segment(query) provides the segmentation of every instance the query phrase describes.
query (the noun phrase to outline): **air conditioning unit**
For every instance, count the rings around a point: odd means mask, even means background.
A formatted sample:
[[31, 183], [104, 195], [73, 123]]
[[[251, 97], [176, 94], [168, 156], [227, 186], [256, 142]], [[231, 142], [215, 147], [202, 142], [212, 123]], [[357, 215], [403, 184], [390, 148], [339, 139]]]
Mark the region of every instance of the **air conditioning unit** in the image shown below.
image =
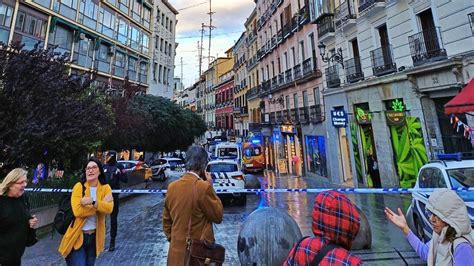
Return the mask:
[[109, 55], [113, 55], [115, 52], [115, 48], [116, 50], [115, 46], [110, 46], [108, 49], [108, 53]]

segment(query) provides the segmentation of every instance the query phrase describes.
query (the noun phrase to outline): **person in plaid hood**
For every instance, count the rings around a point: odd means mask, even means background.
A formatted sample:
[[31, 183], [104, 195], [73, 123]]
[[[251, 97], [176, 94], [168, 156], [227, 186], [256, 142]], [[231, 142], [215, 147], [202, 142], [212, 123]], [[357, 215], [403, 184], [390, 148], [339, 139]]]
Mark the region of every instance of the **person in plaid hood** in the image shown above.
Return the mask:
[[312, 215], [312, 230], [315, 236], [305, 238], [297, 245], [293, 247], [284, 263], [285, 266], [288, 265], [298, 266], [305, 265], [313, 265], [315, 259], [318, 253], [322, 248], [331, 243], [338, 246], [328, 251], [321, 261], [319, 265], [364, 265], [361, 259], [349, 253], [348, 249], [350, 249], [360, 227], [360, 216], [357, 207], [344, 195], [336, 191], [326, 191], [318, 194], [315, 199]]

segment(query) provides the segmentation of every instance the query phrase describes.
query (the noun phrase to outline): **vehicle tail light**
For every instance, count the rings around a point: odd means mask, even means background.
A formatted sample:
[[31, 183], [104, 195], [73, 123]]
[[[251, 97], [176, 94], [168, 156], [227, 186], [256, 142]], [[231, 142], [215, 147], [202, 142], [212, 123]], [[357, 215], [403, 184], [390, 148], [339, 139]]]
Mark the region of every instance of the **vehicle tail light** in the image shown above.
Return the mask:
[[238, 176], [233, 176], [234, 179], [239, 180], [244, 180], [244, 177], [241, 175], [236, 175]]

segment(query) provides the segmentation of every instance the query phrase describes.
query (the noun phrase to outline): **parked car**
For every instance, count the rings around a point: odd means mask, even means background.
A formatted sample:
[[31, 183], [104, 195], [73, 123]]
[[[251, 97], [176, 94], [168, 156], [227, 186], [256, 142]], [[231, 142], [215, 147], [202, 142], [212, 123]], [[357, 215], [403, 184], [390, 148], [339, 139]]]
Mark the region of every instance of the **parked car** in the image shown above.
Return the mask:
[[[212, 177], [213, 181], [213, 185], [214, 189], [245, 189], [245, 176], [241, 170], [239, 163], [233, 160], [215, 160], [209, 162], [206, 168], [206, 173]], [[234, 200], [240, 205], [246, 205], [246, 193], [233, 193], [231, 194], [217, 194], [222, 199], [230, 197]]]
[[139, 181], [143, 182], [144, 181], [149, 181], [151, 180], [152, 172], [151, 168], [145, 163], [143, 161], [133, 160], [120, 160], [116, 162], [120, 164], [124, 167], [124, 170], [127, 175], [129, 182], [129, 186], [131, 182], [132, 183], [135, 183]]
[[171, 171], [178, 172], [183, 172], [184, 174], [184, 162], [182, 159], [174, 157], [165, 157], [157, 160], [151, 165], [152, 175], [152, 179], [155, 180], [159, 180], [163, 181], [167, 179], [169, 174], [173, 174], [169, 172]]
[[[465, 157], [459, 152], [454, 154], [439, 154], [439, 160], [431, 161], [420, 169], [417, 178], [414, 188], [453, 188], [474, 187], [474, 157]], [[412, 230], [418, 237], [426, 242], [432, 237], [433, 231], [429, 215], [425, 208], [431, 193], [416, 192], [412, 194], [412, 202], [407, 211], [407, 217], [411, 224]], [[474, 229], [474, 193], [470, 192], [458, 192], [458, 194], [464, 201], [467, 207], [468, 213], [471, 220], [471, 226]], [[470, 233], [474, 238], [474, 230]]]

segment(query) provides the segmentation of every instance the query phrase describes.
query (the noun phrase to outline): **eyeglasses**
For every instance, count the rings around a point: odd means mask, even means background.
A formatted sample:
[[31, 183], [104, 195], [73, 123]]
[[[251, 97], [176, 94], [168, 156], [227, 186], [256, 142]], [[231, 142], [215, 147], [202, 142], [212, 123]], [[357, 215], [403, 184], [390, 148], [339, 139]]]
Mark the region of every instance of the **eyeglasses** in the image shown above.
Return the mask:
[[96, 165], [92, 166], [90, 166], [86, 167], [86, 171], [94, 170], [98, 169], [98, 166]]
[[20, 185], [24, 184], [28, 184], [28, 180], [23, 180], [25, 181], [19, 181], [15, 182], [15, 184], [19, 184]]

